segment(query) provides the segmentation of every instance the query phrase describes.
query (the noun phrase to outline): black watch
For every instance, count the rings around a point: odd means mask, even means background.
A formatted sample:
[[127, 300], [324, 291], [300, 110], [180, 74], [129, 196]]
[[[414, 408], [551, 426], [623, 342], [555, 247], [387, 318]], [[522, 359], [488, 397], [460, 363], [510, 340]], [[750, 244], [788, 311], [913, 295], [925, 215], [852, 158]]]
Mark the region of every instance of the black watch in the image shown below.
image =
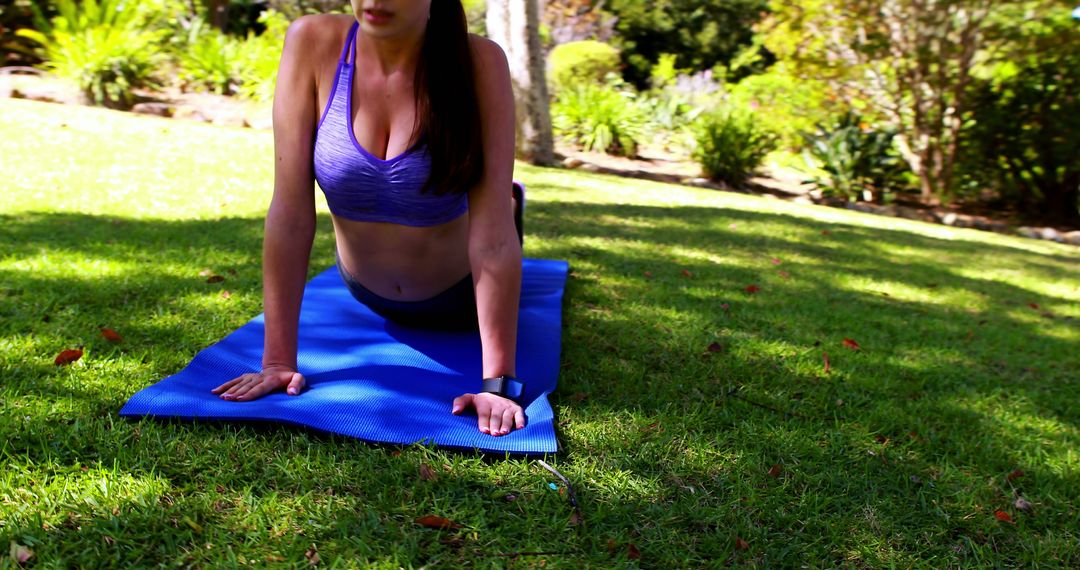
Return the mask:
[[495, 394], [515, 401], [519, 403], [524, 391], [525, 384], [520, 380], [510, 375], [504, 375], [494, 378], [486, 378], [482, 380], [481, 392], [486, 392]]

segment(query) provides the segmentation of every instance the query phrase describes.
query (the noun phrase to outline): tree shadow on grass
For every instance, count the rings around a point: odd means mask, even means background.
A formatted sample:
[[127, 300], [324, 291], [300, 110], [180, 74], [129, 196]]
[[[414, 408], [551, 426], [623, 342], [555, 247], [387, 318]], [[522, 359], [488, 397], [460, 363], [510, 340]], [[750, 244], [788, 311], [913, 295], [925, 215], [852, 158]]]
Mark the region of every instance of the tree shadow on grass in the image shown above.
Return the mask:
[[[785, 565], [813, 559], [841, 564], [913, 564], [936, 558], [967, 565], [989, 560], [1025, 562], [1047, 554], [1069, 564], [1070, 521], [1080, 484], [1065, 451], [1077, 445], [1075, 299], [972, 274], [972, 259], [983, 259], [988, 268], [1025, 271], [1032, 283], [1076, 280], [1074, 259], [960, 240], [947, 241], [898, 231], [810, 221], [788, 215], [697, 207], [668, 208], [532, 201], [527, 226], [526, 255], [570, 260], [572, 272], [564, 305], [563, 373], [554, 401], [564, 409], [563, 461], [570, 476], [580, 469], [579, 491], [589, 528], [560, 539], [590, 555], [606, 556], [607, 540], [640, 545], [644, 563], [703, 563], [712, 560]], [[10, 246], [2, 276], [0, 340], [42, 349], [3, 360], [7, 399], [34, 400], [45, 410], [4, 424], [7, 454], [34, 461], [97, 460], [138, 476], [157, 472], [190, 498], [219, 484], [231, 493], [260, 478], [284, 479], [279, 487], [246, 491], [257, 497], [304, 494], [320, 487], [241, 458], [229, 446], [245, 446], [260, 458], [298, 438], [298, 430], [193, 424], [177, 435], [174, 424], [122, 423], [109, 420], [129, 394], [152, 378], [177, 371], [199, 350], [258, 313], [260, 219], [165, 222], [37, 213], [0, 218], [0, 237]], [[53, 344], [94, 337], [100, 323], [124, 331], [128, 343], [116, 348], [99, 339], [82, 340], [120, 365], [117, 377], [131, 380], [124, 393], [103, 393], [88, 380], [111, 369], [67, 370], [52, 366]], [[385, 452], [330, 436], [304, 436], [332, 461], [355, 461], [354, 470], [396, 470], [407, 480], [393, 493], [398, 504], [431, 500], [412, 495], [416, 476]], [[993, 509], [1009, 507], [1011, 485], [1041, 504], [1037, 518], [1015, 513], [1028, 539], [993, 520]], [[447, 477], [441, 492], [462, 504], [497, 487], [472, 473]], [[348, 495], [363, 498], [378, 493], [320, 463], [312, 477], [336, 479]], [[328, 217], [322, 215], [312, 274], [334, 260]], [[205, 267], [224, 274], [239, 303], [225, 303], [198, 272]], [[186, 507], [208, 526], [230, 529], [240, 523], [217, 521], [213, 506], [190, 499]], [[540, 493], [535, 499], [541, 513], [564, 512]], [[398, 515], [392, 535], [409, 537], [409, 519]], [[734, 549], [736, 535], [754, 545], [746, 554]], [[1003, 476], [1016, 468], [1029, 474], [1008, 484]], [[845, 349], [843, 338], [856, 338], [862, 350]], [[732, 385], [742, 386], [741, 399], [726, 395]], [[831, 355], [831, 371], [824, 373], [822, 351]], [[482, 507], [501, 513], [505, 505], [495, 502]], [[386, 528], [364, 536], [386, 540]]]

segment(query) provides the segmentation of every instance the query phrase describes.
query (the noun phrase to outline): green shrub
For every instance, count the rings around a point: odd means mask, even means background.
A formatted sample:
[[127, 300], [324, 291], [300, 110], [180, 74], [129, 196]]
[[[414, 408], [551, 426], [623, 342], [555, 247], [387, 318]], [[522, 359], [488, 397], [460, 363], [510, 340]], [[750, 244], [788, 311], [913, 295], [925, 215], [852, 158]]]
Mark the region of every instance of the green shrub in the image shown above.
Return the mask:
[[827, 194], [842, 197], [850, 201], [884, 199], [902, 186], [903, 162], [897, 154], [893, 142], [895, 133], [887, 130], [872, 130], [855, 114], [849, 111], [833, 126], [819, 125], [816, 132], [804, 135], [806, 146], [803, 155], [810, 166], [824, 171], [828, 175], [807, 180]]
[[271, 100], [273, 97], [284, 39], [290, 20], [282, 13], [272, 10], [266, 10], [260, 16], [258, 21], [266, 28], [261, 35], [249, 35], [240, 48], [241, 57], [239, 94], [245, 98], [263, 102]]
[[78, 4], [73, 0], [57, 0], [56, 5], [59, 14], [48, 21], [34, 5], [36, 30], [20, 29], [17, 34], [39, 44], [39, 54], [45, 62], [45, 67], [56, 75], [76, 81], [83, 92], [97, 104], [118, 108], [129, 108], [134, 102], [133, 88], [155, 85], [151, 75], [161, 58], [157, 52], [157, 42], [162, 39], [162, 33], [153, 29], [137, 1], [127, 0], [84, 0]]
[[828, 87], [817, 79], [795, 77], [784, 70], [782, 64], [778, 64], [763, 74], [749, 76], [735, 84], [728, 86], [730, 104], [737, 108], [754, 110], [762, 123], [771, 131], [779, 136], [782, 147], [796, 151], [803, 143], [802, 133], [812, 131], [816, 124], [830, 120], [834, 114], [834, 104], [828, 98]]
[[762, 127], [753, 114], [730, 110], [722, 110], [703, 115], [694, 125], [696, 146], [692, 154], [709, 178], [735, 186], [741, 186], [762, 163], [766, 155], [776, 148], [776, 136]]
[[601, 83], [609, 73], [618, 73], [620, 62], [619, 51], [607, 44], [592, 40], [563, 43], [553, 49], [548, 58], [548, 77], [554, 93], [575, 88], [580, 83]]
[[638, 141], [642, 138], [645, 118], [634, 100], [631, 92], [621, 91], [610, 85], [579, 84], [575, 88], [562, 92], [552, 107], [553, 124], [556, 135], [587, 150], [592, 150], [619, 155], [633, 156], [637, 153]]
[[233, 94], [237, 89], [242, 71], [242, 43], [206, 25], [203, 20], [198, 20], [191, 29], [186, 49], [181, 49], [178, 55], [179, 77], [185, 88], [193, 88], [197, 90], [209, 90], [221, 95]]

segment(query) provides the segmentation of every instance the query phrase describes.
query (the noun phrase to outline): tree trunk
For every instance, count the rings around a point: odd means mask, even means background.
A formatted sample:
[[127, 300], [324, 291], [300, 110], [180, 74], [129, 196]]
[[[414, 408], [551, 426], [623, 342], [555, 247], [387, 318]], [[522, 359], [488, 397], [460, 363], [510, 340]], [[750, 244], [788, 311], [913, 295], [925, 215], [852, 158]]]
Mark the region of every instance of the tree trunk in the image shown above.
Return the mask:
[[207, 15], [210, 23], [216, 28], [223, 32], [226, 31], [228, 24], [228, 10], [229, 4], [228, 0], [205, 0], [207, 8]]
[[546, 66], [539, 34], [540, 22], [538, 0], [497, 0], [487, 2], [486, 23], [488, 36], [499, 44], [507, 55], [514, 92], [517, 124], [516, 149], [518, 157], [539, 165], [550, 165], [554, 163], [554, 146], [546, 83]]

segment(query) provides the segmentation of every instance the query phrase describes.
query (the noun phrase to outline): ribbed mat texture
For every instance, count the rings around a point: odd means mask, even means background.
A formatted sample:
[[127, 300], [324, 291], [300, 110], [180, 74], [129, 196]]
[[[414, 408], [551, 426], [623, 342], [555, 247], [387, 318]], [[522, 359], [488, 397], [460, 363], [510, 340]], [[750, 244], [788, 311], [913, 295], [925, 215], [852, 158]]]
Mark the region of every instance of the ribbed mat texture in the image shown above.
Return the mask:
[[405, 444], [424, 442], [450, 447], [517, 454], [555, 453], [557, 449], [552, 408], [546, 396], [555, 389], [560, 362], [561, 306], [568, 268], [566, 261], [524, 259], [517, 353], [517, 374], [527, 383], [524, 401], [528, 426], [499, 438], [479, 433], [475, 414], [455, 416], [450, 413], [452, 400], [462, 393], [478, 391], [482, 374], [479, 333], [460, 333], [410, 329], [390, 323], [353, 299], [333, 266], [306, 285], [300, 319], [298, 365], [308, 384], [299, 397], [277, 392], [249, 402], [226, 402], [209, 391], [227, 380], [260, 367], [264, 325], [262, 314], [200, 353], [185, 369], [136, 393], [122, 408], [119, 415], [228, 420], [255, 420], [291, 423], [374, 442]]

